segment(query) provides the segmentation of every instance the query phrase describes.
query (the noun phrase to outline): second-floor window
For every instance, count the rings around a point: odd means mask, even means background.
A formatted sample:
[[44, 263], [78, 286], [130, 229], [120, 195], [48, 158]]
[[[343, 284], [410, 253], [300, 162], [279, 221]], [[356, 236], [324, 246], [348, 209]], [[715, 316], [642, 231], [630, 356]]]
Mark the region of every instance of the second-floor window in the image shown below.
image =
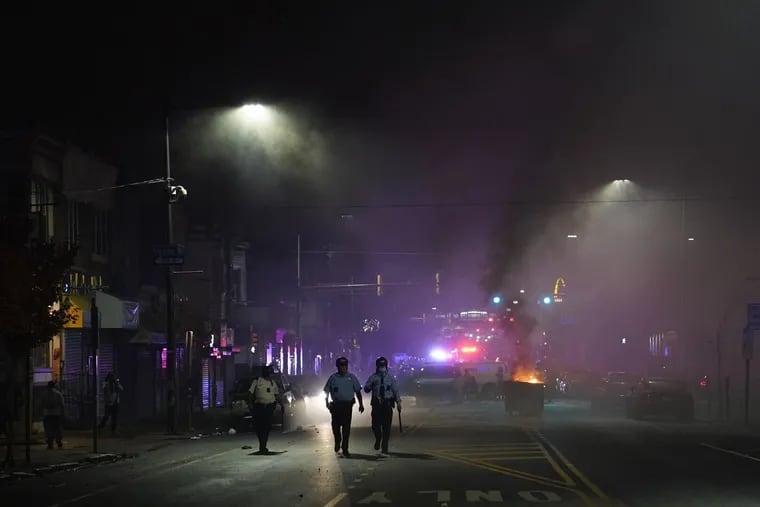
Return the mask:
[[80, 237], [80, 203], [72, 200], [67, 201], [67, 244], [69, 248], [72, 248], [79, 245]]
[[110, 254], [110, 227], [108, 211], [96, 210], [94, 212], [94, 223], [93, 254], [106, 257]]
[[54, 228], [53, 219], [54, 215], [53, 210], [53, 193], [50, 187], [46, 184], [32, 179], [30, 193], [30, 197], [31, 213], [33, 217], [34, 230], [32, 235], [40, 240], [47, 241], [53, 236]]

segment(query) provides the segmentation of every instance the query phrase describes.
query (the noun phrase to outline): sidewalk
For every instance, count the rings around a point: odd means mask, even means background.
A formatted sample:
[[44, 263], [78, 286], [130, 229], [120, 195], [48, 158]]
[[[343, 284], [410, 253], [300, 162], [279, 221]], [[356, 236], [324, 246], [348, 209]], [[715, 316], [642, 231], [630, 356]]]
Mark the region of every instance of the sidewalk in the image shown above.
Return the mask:
[[43, 434], [32, 434], [30, 453], [31, 463], [26, 463], [24, 439], [13, 444], [13, 452], [15, 465], [3, 467], [2, 462], [5, 456], [5, 439], [0, 439], [0, 480], [28, 478], [59, 471], [77, 469], [134, 458], [148, 452], [156, 451], [170, 446], [176, 441], [202, 438], [221, 433], [198, 432], [183, 434], [170, 435], [160, 429], [159, 425], [142, 423], [129, 426], [113, 434], [107, 429], [99, 431], [96, 453], [94, 451], [92, 430], [63, 430], [63, 448], [47, 449]]

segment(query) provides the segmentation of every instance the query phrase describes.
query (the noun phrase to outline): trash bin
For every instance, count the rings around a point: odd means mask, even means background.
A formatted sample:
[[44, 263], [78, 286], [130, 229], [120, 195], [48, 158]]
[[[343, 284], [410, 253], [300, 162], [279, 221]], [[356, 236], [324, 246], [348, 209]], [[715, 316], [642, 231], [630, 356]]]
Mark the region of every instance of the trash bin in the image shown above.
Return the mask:
[[536, 383], [516, 381], [511, 380], [505, 382], [505, 408], [508, 413], [523, 416], [541, 416], [544, 408], [544, 397], [545, 383]]

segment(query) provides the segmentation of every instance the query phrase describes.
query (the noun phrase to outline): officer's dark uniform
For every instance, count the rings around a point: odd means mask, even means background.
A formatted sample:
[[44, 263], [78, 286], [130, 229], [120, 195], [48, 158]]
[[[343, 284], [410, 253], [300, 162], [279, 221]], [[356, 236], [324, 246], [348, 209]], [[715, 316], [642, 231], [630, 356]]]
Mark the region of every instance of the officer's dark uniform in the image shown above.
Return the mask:
[[397, 383], [394, 377], [387, 372], [387, 358], [381, 357], [376, 360], [376, 373], [370, 376], [365, 384], [364, 391], [372, 394], [371, 404], [372, 408], [372, 428], [375, 438], [374, 449], [378, 451], [382, 447], [382, 453], [388, 453], [389, 440], [393, 417], [393, 409], [396, 405], [401, 412], [401, 401]]
[[[344, 357], [339, 357], [336, 362], [339, 371], [331, 375], [327, 381], [324, 388], [326, 395], [326, 404], [332, 415], [332, 426], [335, 442], [335, 453], [342, 449], [344, 456], [349, 457], [349, 440], [353, 406], [355, 397], [359, 400], [359, 412], [365, 412], [361, 392], [361, 385], [355, 375], [348, 372], [348, 360]], [[332, 397], [332, 403], [328, 399]]]

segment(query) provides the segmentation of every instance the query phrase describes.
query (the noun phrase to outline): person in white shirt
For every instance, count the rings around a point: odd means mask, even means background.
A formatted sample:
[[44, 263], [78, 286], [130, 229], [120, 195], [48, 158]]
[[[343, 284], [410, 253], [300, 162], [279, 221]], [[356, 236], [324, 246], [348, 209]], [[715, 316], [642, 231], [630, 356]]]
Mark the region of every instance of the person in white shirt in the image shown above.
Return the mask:
[[268, 453], [267, 442], [271, 430], [273, 414], [278, 401], [282, 405], [280, 397], [280, 392], [277, 383], [271, 378], [273, 369], [271, 364], [263, 368], [261, 377], [254, 379], [249, 389], [252, 400], [252, 415], [255, 428], [259, 442], [259, 453]]

